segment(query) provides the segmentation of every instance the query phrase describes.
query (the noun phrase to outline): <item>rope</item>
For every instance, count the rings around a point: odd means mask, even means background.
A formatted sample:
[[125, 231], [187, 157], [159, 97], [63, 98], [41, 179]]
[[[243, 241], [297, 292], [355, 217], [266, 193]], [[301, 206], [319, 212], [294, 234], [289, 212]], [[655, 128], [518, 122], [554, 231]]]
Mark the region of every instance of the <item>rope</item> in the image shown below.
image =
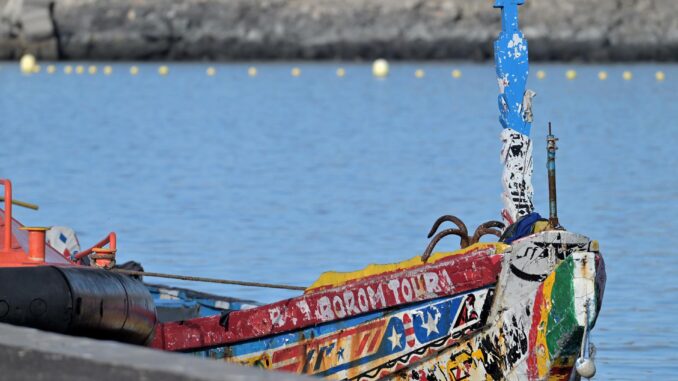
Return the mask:
[[160, 273], [138, 271], [119, 269], [112, 269], [111, 271], [127, 275], [139, 276], [143, 276], [174, 279], [189, 281], [214, 283], [245, 286], [252, 287], [270, 288], [303, 291], [307, 289], [304, 287], [275, 284], [252, 282], [230, 280], [210, 278], [202, 277], [188, 276]]

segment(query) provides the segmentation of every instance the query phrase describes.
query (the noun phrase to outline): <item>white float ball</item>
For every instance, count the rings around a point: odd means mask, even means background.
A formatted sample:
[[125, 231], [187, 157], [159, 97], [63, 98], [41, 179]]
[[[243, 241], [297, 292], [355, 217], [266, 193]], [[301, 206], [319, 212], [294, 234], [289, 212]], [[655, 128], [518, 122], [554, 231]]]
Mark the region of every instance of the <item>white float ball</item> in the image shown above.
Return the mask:
[[20, 62], [20, 70], [25, 74], [29, 74], [34, 72], [35, 71], [36, 63], [36, 58], [31, 54], [26, 54], [21, 57]]
[[588, 378], [592, 378], [596, 373], [596, 368], [595, 364], [593, 360], [589, 358], [577, 358], [575, 366], [577, 372], [581, 377]]
[[373, 62], [372, 69], [373, 75], [376, 77], [382, 78], [388, 76], [389, 70], [389, 62], [384, 59], [378, 59]]

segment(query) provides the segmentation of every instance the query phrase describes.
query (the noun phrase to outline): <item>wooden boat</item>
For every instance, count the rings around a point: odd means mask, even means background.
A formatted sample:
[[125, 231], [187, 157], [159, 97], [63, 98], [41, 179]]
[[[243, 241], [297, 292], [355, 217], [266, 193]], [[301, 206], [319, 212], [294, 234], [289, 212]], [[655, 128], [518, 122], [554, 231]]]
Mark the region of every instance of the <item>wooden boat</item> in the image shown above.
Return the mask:
[[159, 325], [152, 346], [167, 350], [199, 353], [204, 356], [277, 370], [311, 374], [339, 380], [400, 379], [406, 380], [519, 379], [569, 379], [587, 329], [593, 326], [599, 310], [605, 283], [604, 263], [595, 242], [583, 236], [563, 231], [546, 231], [520, 239], [509, 246], [501, 243], [478, 243], [456, 252], [434, 254], [426, 263], [419, 257], [401, 263], [371, 266], [355, 273], [326, 273], [301, 296], [269, 305], [222, 315]]
[[[149, 284], [121, 274], [114, 266], [117, 239], [113, 233], [90, 249], [73, 254], [66, 249], [58, 251], [45, 242], [45, 228], [27, 228], [11, 218], [11, 183], [5, 179], [5, 206], [0, 244], [0, 321], [77, 335], [117, 340], [275, 370], [313, 375], [338, 380], [564, 380], [593, 376], [596, 368], [587, 356], [586, 343], [600, 311], [605, 285], [605, 266], [596, 241], [562, 228], [558, 222], [555, 195], [555, 138], [548, 133], [550, 218], [542, 221], [533, 211], [531, 183], [532, 161], [530, 134], [532, 93], [524, 88], [527, 77], [527, 44], [518, 28], [517, 11], [523, 0], [496, 0], [495, 7], [502, 9], [503, 31], [495, 46], [500, 95], [504, 170], [504, 218], [509, 226], [495, 221], [480, 225], [471, 237], [462, 221], [453, 216], [442, 216], [431, 229], [432, 240], [422, 256], [387, 265], [374, 265], [349, 273], [326, 272], [299, 296], [267, 305]], [[434, 254], [435, 245], [447, 235], [460, 236], [461, 250]], [[486, 233], [501, 236], [499, 243], [479, 242]], [[455, 225], [436, 233], [444, 223]]]

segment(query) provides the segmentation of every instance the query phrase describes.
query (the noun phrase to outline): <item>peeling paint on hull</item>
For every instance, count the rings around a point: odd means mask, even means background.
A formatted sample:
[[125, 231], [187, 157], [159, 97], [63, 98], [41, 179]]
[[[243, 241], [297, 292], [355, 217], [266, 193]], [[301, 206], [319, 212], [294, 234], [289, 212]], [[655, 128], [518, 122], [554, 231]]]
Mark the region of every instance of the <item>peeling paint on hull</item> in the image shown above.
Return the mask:
[[[589, 317], [589, 326], [593, 327], [598, 313], [604, 285], [604, 264], [600, 255], [592, 252], [580, 251], [588, 246], [588, 241], [585, 237], [560, 232], [560, 239], [550, 231], [538, 237], [532, 237], [527, 241], [523, 240], [505, 259], [505, 267], [498, 285], [492, 314], [485, 329], [468, 339], [442, 351], [436, 356], [413, 366], [407, 371], [392, 375], [391, 380], [568, 380], [581, 344], [584, 325], [579, 312], [587, 303], [594, 307]], [[535, 248], [545, 248], [544, 242], [549, 242], [552, 248], [558, 246], [566, 250], [536, 251], [539, 264], [531, 268], [547, 274], [541, 282], [522, 279], [511, 268], [520, 268], [521, 256]]]
[[486, 300], [492, 296], [492, 289], [485, 289], [407, 307], [392, 311], [366, 315], [361, 317], [317, 327], [252, 343], [246, 343], [229, 347], [227, 360], [244, 364], [267, 363], [266, 368], [316, 375], [331, 379], [377, 379], [397, 372], [420, 360], [436, 354], [441, 349], [447, 347], [473, 332], [478, 331], [481, 325], [481, 314]]
[[[269, 336], [193, 351], [202, 356], [274, 370], [313, 375], [335, 380], [371, 380], [382, 379], [407, 380], [568, 380], [582, 339], [586, 315], [581, 312], [590, 306], [589, 327], [593, 327], [600, 307], [605, 280], [604, 264], [599, 253], [590, 251], [593, 245], [587, 237], [563, 231], [547, 231], [518, 240], [503, 252], [493, 254], [502, 261], [493, 278], [480, 288], [417, 302], [400, 304], [380, 310]], [[384, 274], [377, 274], [374, 279], [383, 279]], [[351, 287], [358, 280], [340, 287]], [[412, 270], [401, 270], [402, 276]]]
[[[450, 296], [488, 287], [495, 283], [501, 266], [501, 251], [508, 246], [496, 244], [478, 244], [451, 254], [437, 254], [435, 263], [424, 263], [410, 260], [394, 265], [401, 270], [382, 272], [341, 283], [331, 288], [322, 287], [310, 290], [302, 296], [242, 311], [235, 311], [224, 317], [216, 316], [193, 319], [189, 323], [179, 322], [158, 325], [152, 346], [160, 349], [176, 351], [192, 351], [207, 347], [221, 347], [240, 342], [288, 332], [389, 309], [400, 308], [404, 305]], [[369, 267], [365, 274], [372, 274]]]

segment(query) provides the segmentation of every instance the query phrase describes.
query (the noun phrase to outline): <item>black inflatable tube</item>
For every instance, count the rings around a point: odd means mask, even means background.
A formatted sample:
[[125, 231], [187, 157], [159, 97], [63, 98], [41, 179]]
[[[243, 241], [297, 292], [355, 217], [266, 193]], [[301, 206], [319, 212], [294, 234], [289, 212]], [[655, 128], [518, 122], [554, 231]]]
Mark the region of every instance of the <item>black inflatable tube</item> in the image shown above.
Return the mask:
[[139, 281], [123, 275], [104, 270], [77, 266], [47, 266], [0, 268], [0, 322], [72, 335], [112, 340], [136, 344], [145, 345], [152, 340], [157, 319], [155, 306], [151, 295], [147, 288]]

